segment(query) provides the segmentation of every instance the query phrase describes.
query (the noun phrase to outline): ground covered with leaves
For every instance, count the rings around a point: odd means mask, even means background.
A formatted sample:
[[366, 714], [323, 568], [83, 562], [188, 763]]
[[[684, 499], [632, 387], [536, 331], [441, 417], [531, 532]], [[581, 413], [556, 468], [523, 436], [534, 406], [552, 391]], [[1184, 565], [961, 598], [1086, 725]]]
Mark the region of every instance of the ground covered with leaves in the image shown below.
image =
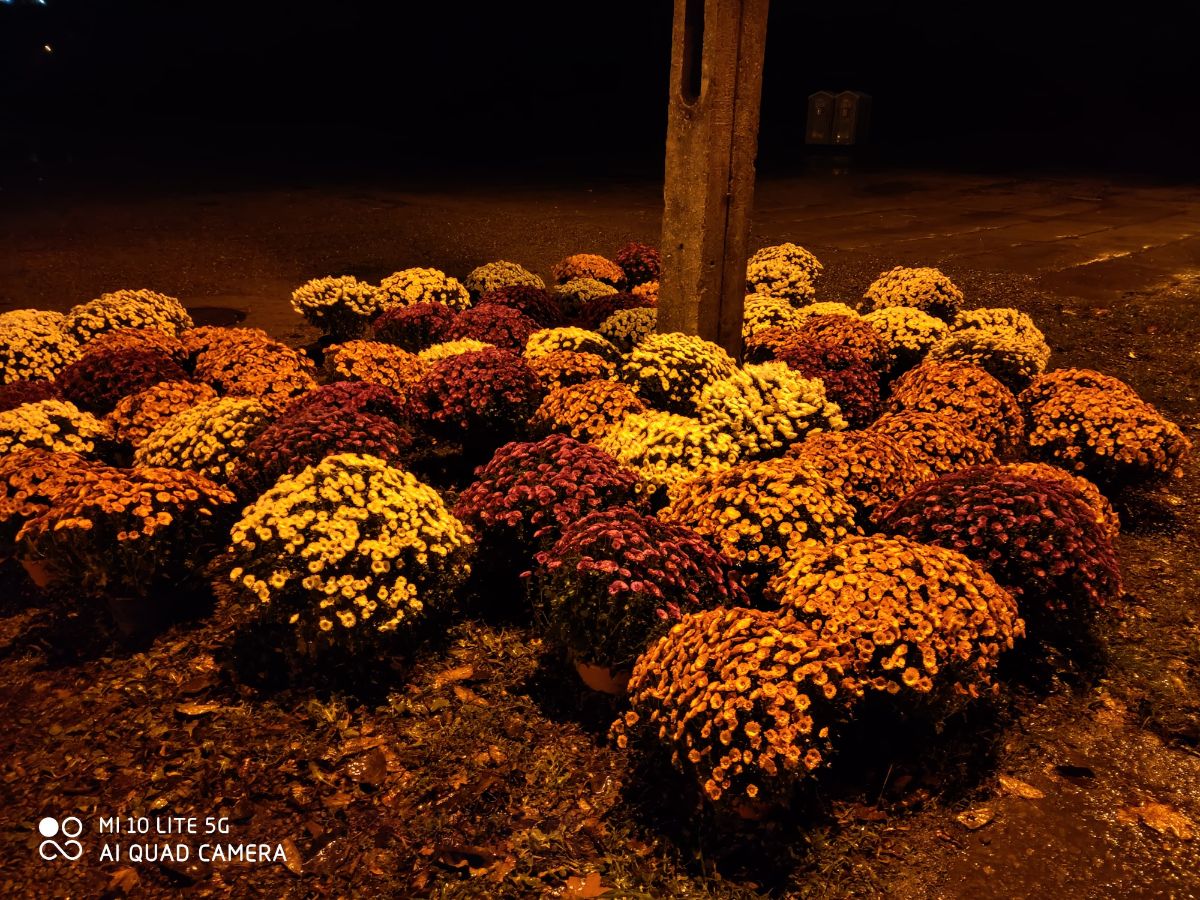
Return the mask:
[[[1120, 557], [1128, 594], [1105, 611], [1095, 652], [1083, 663], [1036, 659], [1010, 662], [1004, 697], [935, 733], [918, 724], [871, 716], [803, 804], [786, 818], [723, 821], [698, 808], [655, 761], [616, 751], [606, 735], [619, 703], [586, 690], [566, 664], [520, 623], [467, 619], [408, 661], [362, 660], [351, 669], [287, 676], [271, 659], [272, 635], [252, 632], [213, 610], [211, 599], [162, 597], [162, 604], [195, 604], [190, 620], [157, 634], [125, 634], [60, 596], [34, 594], [19, 571], [3, 571], [0, 656], [0, 791], [5, 849], [0, 861], [0, 892], [5, 896], [332, 896], [475, 897], [1040, 896], [1181, 896], [1200, 887], [1200, 469], [1193, 458], [1180, 480], [1121, 498]], [[1195, 438], [1200, 437], [1200, 282], [1182, 276], [1108, 306], [1066, 305], [1014, 278], [950, 269], [974, 304], [1015, 305], [1033, 314], [1055, 350], [1053, 365], [1093, 367], [1124, 379]], [[104, 817], [226, 816], [232, 841], [282, 846], [282, 860], [265, 863], [99, 861]], [[83, 859], [75, 863], [41, 860], [37, 822], [43, 816], [78, 816], [85, 824]], [[831, 266], [824, 295], [855, 297], [889, 259]]]

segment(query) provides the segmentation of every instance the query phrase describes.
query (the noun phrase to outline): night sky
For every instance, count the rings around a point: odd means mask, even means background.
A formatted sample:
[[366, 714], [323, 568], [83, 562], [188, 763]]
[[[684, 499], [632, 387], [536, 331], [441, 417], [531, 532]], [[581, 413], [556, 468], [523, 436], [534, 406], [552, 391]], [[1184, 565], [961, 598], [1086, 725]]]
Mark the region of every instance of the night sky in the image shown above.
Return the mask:
[[[661, 166], [671, 14], [670, 0], [511, 4], [336, 2], [133, 2], [118, 0], [0, 0], [0, 98], [4, 111], [0, 158], [25, 164], [114, 160], [137, 165], [372, 164], [398, 160], [520, 170], [553, 163], [651, 172]], [[1188, 174], [1200, 140], [1200, 120], [1194, 93], [1200, 78], [1193, 29], [1179, 19], [1178, 3], [1125, 4], [1114, 13], [1074, 13], [1045, 3], [996, 5], [809, 2], [774, 0], [768, 32], [760, 163], [767, 173], [802, 165], [805, 97], [818, 88], [863, 90], [874, 96], [871, 146], [857, 152], [866, 160], [945, 166], [1078, 168]]]

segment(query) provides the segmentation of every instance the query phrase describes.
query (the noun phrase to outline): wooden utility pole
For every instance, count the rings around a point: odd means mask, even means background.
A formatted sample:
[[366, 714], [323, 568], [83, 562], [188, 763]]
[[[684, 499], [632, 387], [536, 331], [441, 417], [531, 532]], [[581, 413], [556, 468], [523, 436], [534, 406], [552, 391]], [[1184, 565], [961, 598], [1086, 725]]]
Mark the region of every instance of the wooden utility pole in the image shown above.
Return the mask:
[[720, 345], [740, 359], [747, 242], [753, 197], [762, 76], [769, 0], [675, 0], [661, 251], [663, 260], [657, 329], [697, 334]]

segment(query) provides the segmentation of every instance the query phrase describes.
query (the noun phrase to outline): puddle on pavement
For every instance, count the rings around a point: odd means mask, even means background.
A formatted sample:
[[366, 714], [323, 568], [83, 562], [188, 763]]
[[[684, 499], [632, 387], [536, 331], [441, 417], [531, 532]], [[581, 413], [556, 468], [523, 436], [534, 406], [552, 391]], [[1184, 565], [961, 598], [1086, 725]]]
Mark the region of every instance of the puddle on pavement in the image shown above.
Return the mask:
[[189, 306], [187, 311], [196, 326], [232, 327], [243, 323], [248, 315], [249, 309], [218, 306]]

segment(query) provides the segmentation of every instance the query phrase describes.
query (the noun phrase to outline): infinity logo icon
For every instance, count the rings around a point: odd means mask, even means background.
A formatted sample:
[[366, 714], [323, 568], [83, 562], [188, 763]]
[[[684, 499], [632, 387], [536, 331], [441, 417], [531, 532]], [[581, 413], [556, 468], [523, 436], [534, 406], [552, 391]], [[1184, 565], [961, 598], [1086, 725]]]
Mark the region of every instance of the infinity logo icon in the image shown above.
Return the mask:
[[[38, 830], [44, 839], [39, 846], [38, 851], [43, 860], [52, 861], [60, 857], [70, 861], [78, 860], [83, 855], [83, 845], [76, 838], [83, 833], [83, 823], [79, 818], [71, 816], [62, 820], [61, 824], [52, 817], [44, 817], [39, 821]], [[65, 839], [62, 844], [52, 839], [61, 833]]]

